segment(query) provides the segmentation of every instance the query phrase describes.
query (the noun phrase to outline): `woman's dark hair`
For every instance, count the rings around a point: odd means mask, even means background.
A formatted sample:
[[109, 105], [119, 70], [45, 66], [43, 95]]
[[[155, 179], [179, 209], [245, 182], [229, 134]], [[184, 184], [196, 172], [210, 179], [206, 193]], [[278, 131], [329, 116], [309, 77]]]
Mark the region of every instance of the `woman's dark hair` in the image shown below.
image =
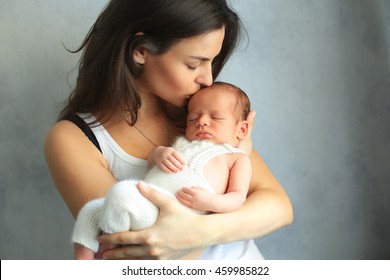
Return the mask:
[[68, 100], [67, 104], [60, 114], [59, 119], [77, 113], [95, 113], [99, 121], [103, 123], [112, 117], [118, 110], [129, 111], [131, 118], [129, 122], [133, 125], [137, 119], [137, 112], [141, 105], [141, 100], [135, 85], [135, 79], [142, 73], [142, 67], [133, 61], [132, 52], [141, 45], [154, 54], [162, 54], [168, 51], [171, 46], [182, 39], [192, 37], [225, 27], [225, 35], [221, 51], [212, 62], [212, 70], [214, 79], [218, 75], [239, 41], [242, 29], [241, 21], [235, 12], [227, 5], [226, 0], [111, 0], [99, 16], [81, 45], [74, 53], [83, 51], [79, 62], [77, 83]]

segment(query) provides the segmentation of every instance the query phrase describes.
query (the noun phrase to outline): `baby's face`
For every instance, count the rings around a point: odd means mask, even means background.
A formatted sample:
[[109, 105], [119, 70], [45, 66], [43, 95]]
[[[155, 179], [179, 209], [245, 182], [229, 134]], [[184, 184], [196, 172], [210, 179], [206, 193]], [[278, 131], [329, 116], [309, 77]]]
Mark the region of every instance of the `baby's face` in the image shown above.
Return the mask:
[[187, 139], [192, 140], [199, 140], [206, 139], [218, 144], [223, 143], [227, 143], [233, 146], [237, 146], [239, 142], [238, 138], [242, 123], [237, 121], [236, 111], [236, 97], [231, 93], [225, 91], [218, 87], [213, 88], [204, 88], [197, 92], [190, 100], [188, 106], [188, 111], [186, 135]]

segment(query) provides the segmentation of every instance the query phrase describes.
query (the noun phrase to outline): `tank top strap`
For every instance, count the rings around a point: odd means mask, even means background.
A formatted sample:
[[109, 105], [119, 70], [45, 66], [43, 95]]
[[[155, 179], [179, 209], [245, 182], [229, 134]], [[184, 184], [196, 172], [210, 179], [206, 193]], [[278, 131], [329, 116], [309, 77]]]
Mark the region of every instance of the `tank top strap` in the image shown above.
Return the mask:
[[97, 139], [94, 133], [91, 129], [89, 125], [85, 122], [83, 118], [76, 114], [68, 114], [61, 118], [61, 120], [67, 120], [73, 123], [79, 127], [100, 152], [102, 152], [101, 148]]

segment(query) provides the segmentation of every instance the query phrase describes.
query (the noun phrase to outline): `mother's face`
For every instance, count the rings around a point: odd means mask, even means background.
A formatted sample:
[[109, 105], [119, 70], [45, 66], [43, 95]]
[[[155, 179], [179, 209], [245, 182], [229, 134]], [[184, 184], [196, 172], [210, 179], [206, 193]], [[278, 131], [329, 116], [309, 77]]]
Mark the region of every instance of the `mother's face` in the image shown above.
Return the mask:
[[143, 65], [143, 71], [137, 82], [141, 88], [143, 94], [153, 94], [170, 103], [177, 106], [184, 106], [190, 96], [196, 92], [202, 85], [211, 85], [213, 81], [212, 70], [212, 61], [219, 53], [221, 49], [225, 33], [223, 28], [198, 36], [184, 39], [173, 45], [166, 53], [159, 55], [153, 55], [145, 49], [139, 48], [134, 53], [134, 58], [136, 62]]

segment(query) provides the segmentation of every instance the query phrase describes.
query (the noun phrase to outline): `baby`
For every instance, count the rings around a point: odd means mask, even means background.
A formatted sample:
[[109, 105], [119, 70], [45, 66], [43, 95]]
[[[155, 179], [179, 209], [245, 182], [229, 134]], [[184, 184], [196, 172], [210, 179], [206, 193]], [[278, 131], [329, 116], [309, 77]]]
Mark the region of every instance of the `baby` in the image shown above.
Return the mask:
[[[252, 174], [251, 162], [249, 156], [236, 148], [248, 131], [248, 123], [246, 119], [250, 110], [250, 102], [246, 94], [240, 89], [228, 83], [216, 82], [212, 86], [203, 88], [191, 97], [188, 104], [187, 129], [184, 136], [178, 137], [172, 147], [156, 147], [149, 155], [148, 162], [151, 168], [143, 181], [148, 186], [176, 199], [188, 207], [201, 214], [235, 211], [241, 207], [246, 198]], [[102, 233], [113, 233], [123, 231], [144, 229], [153, 225], [158, 217], [159, 211], [157, 207], [139, 193], [137, 186], [139, 179], [119, 181], [111, 188], [106, 198], [97, 199], [89, 202], [81, 209], [76, 222], [72, 239], [75, 244], [75, 259], [92, 259], [99, 246], [97, 239]]]

